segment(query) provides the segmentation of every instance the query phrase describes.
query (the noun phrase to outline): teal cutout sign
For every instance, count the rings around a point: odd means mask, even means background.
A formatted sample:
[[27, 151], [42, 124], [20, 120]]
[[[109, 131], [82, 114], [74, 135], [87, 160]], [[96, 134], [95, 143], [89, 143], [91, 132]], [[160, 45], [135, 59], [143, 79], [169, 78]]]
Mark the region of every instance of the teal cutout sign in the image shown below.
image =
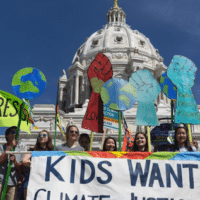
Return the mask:
[[161, 91], [160, 87], [157, 81], [153, 77], [150, 71], [145, 69], [146, 70], [138, 70], [137, 72], [133, 73], [129, 80], [130, 83], [136, 88], [137, 94], [137, 99], [138, 103], [136, 119], [136, 125], [155, 126], [159, 125], [154, 104], [154, 102]]
[[46, 79], [43, 73], [37, 69], [33, 68], [24, 68], [20, 70], [14, 75], [12, 82], [12, 87], [15, 94], [20, 97], [26, 99], [32, 99], [36, 98], [42, 94], [46, 87]]
[[101, 96], [102, 100], [106, 106], [112, 109], [117, 110], [121, 110], [121, 111], [130, 109], [131, 108], [132, 108], [136, 101], [136, 91], [134, 87], [126, 81], [122, 79], [113, 78], [115, 79], [111, 79], [105, 83], [104, 84], [101, 90]]
[[200, 124], [200, 114], [192, 92], [192, 88], [194, 84], [195, 76], [197, 69], [194, 63], [189, 59], [183, 56], [177, 55], [175, 55], [172, 60], [169, 66], [167, 71], [167, 75], [173, 83], [177, 88], [177, 100], [175, 116], [175, 123], [198, 124]]
[[167, 76], [167, 72], [165, 72], [161, 75], [160, 80], [160, 84], [162, 92], [169, 98], [172, 99], [176, 99], [177, 97], [177, 91], [176, 87]]

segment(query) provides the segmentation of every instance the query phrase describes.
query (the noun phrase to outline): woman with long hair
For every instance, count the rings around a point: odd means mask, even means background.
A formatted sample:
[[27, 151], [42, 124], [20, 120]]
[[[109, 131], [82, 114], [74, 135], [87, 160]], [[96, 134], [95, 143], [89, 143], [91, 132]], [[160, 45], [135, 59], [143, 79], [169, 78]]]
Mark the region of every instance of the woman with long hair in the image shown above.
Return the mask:
[[[34, 147], [28, 151], [51, 151], [53, 150], [53, 146], [51, 137], [48, 131], [44, 130], [43, 130], [38, 134], [36, 143]], [[24, 193], [24, 199], [26, 200], [27, 192], [28, 183], [29, 179], [30, 172], [31, 160], [31, 154], [26, 154], [23, 159], [22, 162], [22, 163], [25, 167], [24, 166], [25, 175], [25, 179], [23, 183]]]
[[84, 148], [79, 145], [80, 144], [76, 144], [76, 142], [78, 138], [79, 134], [79, 130], [77, 126], [73, 125], [71, 125], [67, 127], [66, 134], [66, 142], [63, 144], [56, 147], [56, 150], [59, 151], [84, 151]]
[[107, 137], [104, 142], [103, 147], [103, 151], [117, 151], [117, 147], [116, 140], [112, 137]]
[[146, 134], [142, 132], [138, 132], [135, 136], [134, 142], [133, 146], [132, 151], [136, 151], [147, 152], [148, 150], [148, 140]]
[[169, 151], [178, 151], [182, 152], [187, 151], [196, 151], [196, 149], [193, 145], [192, 146], [189, 142], [188, 132], [187, 127], [186, 127], [183, 124], [179, 125], [175, 130], [175, 141], [174, 145], [170, 146], [168, 150]]

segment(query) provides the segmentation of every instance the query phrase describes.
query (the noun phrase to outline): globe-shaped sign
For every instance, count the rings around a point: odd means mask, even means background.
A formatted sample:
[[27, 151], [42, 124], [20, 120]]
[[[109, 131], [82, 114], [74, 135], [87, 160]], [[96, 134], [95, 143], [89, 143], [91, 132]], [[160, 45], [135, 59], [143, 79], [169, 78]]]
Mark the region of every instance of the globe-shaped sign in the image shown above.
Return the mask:
[[18, 71], [14, 76], [12, 82], [12, 87], [15, 94], [20, 97], [26, 99], [32, 99], [36, 98], [41, 95], [46, 87], [46, 79], [43, 73], [37, 69], [29, 67], [30, 68], [24, 68]]
[[136, 90], [131, 84], [126, 81], [122, 79], [118, 79], [114, 78], [115, 79], [111, 79], [104, 84], [101, 90], [101, 97], [105, 105], [110, 108], [116, 110], [127, 110], [131, 108], [132, 108], [136, 101]]
[[167, 72], [164, 72], [161, 76], [160, 80], [160, 84], [162, 92], [169, 98], [172, 99], [176, 99], [177, 97], [177, 91], [176, 87], [167, 76]]

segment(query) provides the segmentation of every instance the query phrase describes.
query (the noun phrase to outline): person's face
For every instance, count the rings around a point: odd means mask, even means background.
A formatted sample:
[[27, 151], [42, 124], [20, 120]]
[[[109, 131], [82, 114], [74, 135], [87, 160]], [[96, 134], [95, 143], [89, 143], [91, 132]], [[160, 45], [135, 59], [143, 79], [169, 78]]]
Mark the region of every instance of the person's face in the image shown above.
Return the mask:
[[11, 129], [11, 130], [7, 136], [6, 135], [8, 143], [12, 142], [13, 139], [15, 139], [16, 131], [16, 129]]
[[40, 144], [44, 144], [48, 142], [48, 133], [44, 131], [40, 133], [39, 132], [38, 139]]
[[146, 144], [146, 139], [144, 135], [142, 134], [138, 134], [136, 137], [136, 145], [139, 147], [144, 147]]
[[114, 151], [115, 149], [115, 143], [113, 139], [108, 139], [106, 142], [105, 147], [106, 151]]
[[180, 128], [177, 130], [176, 139], [179, 145], [180, 144], [184, 144], [186, 142], [187, 136], [186, 130], [184, 128]]
[[75, 127], [71, 127], [69, 131], [67, 133], [66, 132], [67, 140], [76, 141], [78, 137], [78, 129]]
[[79, 141], [80, 146], [84, 148], [86, 152], [87, 151], [89, 150], [89, 146], [90, 142], [89, 141], [86, 137], [82, 137]]

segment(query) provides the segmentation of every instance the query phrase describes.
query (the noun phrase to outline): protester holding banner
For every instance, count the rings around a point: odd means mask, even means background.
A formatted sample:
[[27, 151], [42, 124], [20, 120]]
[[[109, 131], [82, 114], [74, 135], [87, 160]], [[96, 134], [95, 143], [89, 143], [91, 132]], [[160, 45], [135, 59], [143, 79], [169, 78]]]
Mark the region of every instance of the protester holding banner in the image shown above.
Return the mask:
[[85, 151], [89, 151], [90, 145], [90, 138], [88, 134], [86, 133], [82, 133], [79, 138], [79, 145], [84, 148]]
[[79, 131], [78, 127], [74, 125], [71, 125], [66, 128], [66, 143], [58, 146], [56, 148], [57, 151], [84, 151], [84, 148], [82, 147], [77, 144], [76, 143], [77, 140], [79, 135]]
[[188, 151], [196, 151], [196, 150], [195, 146], [189, 144], [189, 140], [187, 127], [186, 127], [182, 124], [180, 124], [175, 130], [175, 141], [174, 145], [171, 145], [168, 150], [169, 151], [173, 151], [171, 152], [177, 151], [181, 152]]
[[[53, 150], [53, 146], [51, 137], [48, 131], [44, 130], [42, 130], [38, 135], [36, 143], [33, 149], [28, 150], [31, 151], [51, 151]], [[29, 178], [30, 173], [31, 159], [31, 154], [26, 154], [23, 159], [22, 164], [26, 167], [24, 168], [25, 174], [25, 178], [23, 183], [22, 183], [24, 191], [24, 199], [26, 200], [27, 190]]]
[[104, 142], [103, 147], [103, 151], [117, 151], [117, 147], [116, 140], [115, 139], [111, 137], [107, 137]]
[[132, 151], [137, 151], [146, 152], [148, 151], [148, 147], [147, 136], [146, 134], [142, 132], [137, 132], [139, 133], [136, 133], [133, 146]]
[[[13, 147], [15, 147], [17, 146], [17, 142], [15, 139], [16, 129], [17, 127], [16, 126], [12, 126], [6, 130], [5, 135], [7, 143], [3, 145], [0, 146], [0, 196], [1, 196], [3, 188], [6, 175], [9, 161], [9, 159], [11, 160], [13, 164], [12, 165], [11, 172], [10, 176], [8, 180], [8, 184], [6, 196], [6, 200], [8, 199], [11, 200], [16, 200], [17, 198], [18, 189], [19, 177], [19, 171], [21, 164], [21, 155], [19, 154], [16, 155], [10, 154], [10, 158], [8, 155], [7, 151], [11, 151]], [[20, 151], [19, 147], [14, 150], [16, 151]]]

